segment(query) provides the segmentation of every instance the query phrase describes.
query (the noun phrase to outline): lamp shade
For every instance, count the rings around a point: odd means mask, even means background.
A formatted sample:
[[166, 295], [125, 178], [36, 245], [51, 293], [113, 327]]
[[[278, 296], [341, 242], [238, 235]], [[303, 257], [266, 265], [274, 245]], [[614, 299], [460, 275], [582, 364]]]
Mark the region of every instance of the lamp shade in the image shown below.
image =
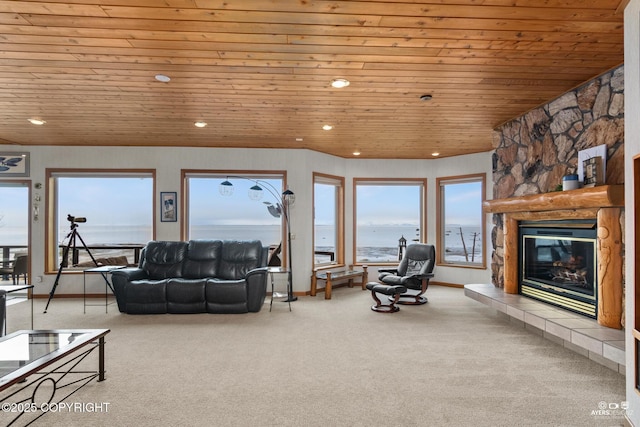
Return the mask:
[[233, 184], [227, 180], [224, 180], [219, 186], [219, 191], [222, 196], [230, 196], [233, 194], [234, 190]]
[[283, 200], [288, 206], [292, 206], [295, 202], [295, 195], [290, 189], [286, 189], [282, 194]]
[[263, 190], [258, 184], [254, 184], [248, 191], [248, 195], [251, 200], [261, 200], [263, 197]]

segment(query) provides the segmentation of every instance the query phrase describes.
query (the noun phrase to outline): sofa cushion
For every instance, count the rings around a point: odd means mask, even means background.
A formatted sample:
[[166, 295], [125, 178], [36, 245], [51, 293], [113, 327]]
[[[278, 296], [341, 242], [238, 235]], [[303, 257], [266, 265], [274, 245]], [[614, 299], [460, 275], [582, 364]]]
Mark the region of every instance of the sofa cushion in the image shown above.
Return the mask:
[[191, 279], [176, 278], [172, 279], [168, 279], [166, 286], [167, 313], [201, 313], [206, 312], [205, 295], [205, 287], [206, 279]]
[[188, 244], [188, 249], [186, 257], [183, 264], [182, 273], [182, 277], [195, 279], [199, 278], [216, 277], [218, 273], [222, 247], [222, 241], [218, 240], [191, 240]]
[[218, 278], [230, 280], [244, 279], [249, 271], [261, 266], [263, 259], [263, 249], [262, 244], [259, 240], [249, 241], [237, 241], [225, 240], [223, 243]]
[[162, 279], [174, 277], [182, 277], [182, 263], [186, 256], [188, 246], [188, 242], [176, 241], [152, 241], [147, 243], [145, 250], [145, 256], [141, 268], [147, 272], [149, 279]]
[[166, 287], [167, 279], [163, 280], [142, 280], [132, 281], [125, 287], [126, 297], [126, 305], [125, 309], [127, 313], [134, 314], [162, 314], [167, 312], [166, 295]]
[[210, 313], [244, 313], [248, 312], [247, 301], [247, 285], [245, 280], [231, 280], [209, 279], [206, 284], [206, 310]]

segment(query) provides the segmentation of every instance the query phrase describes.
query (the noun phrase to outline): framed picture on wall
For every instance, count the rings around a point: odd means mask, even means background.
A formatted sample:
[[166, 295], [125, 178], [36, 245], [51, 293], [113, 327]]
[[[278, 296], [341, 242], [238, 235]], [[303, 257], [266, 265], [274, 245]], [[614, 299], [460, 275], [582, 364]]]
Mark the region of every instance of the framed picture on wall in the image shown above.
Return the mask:
[[0, 176], [15, 177], [25, 177], [29, 176], [29, 153], [23, 152], [4, 152], [0, 151]]
[[173, 222], [177, 221], [177, 192], [160, 192], [160, 206], [161, 222]]

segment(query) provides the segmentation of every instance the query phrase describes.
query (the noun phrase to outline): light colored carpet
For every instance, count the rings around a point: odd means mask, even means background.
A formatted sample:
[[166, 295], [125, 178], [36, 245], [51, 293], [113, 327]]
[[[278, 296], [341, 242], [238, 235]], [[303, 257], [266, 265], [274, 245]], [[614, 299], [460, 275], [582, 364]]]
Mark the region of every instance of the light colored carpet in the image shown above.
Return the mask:
[[[262, 312], [239, 315], [124, 315], [113, 304], [106, 315], [103, 307], [87, 307], [87, 314], [83, 314], [82, 300], [53, 299], [47, 314], [42, 314], [46, 300], [35, 300], [35, 328], [110, 328], [106, 346], [107, 381], [91, 384], [70, 398], [70, 402], [109, 402], [108, 413], [49, 413], [35, 425], [98, 426], [431, 426], [622, 426], [622, 417], [592, 415], [601, 402], [620, 404], [624, 399], [624, 377], [524, 329], [510, 325], [485, 306], [464, 296], [461, 289], [432, 286], [427, 293], [430, 302], [423, 306], [403, 306], [397, 314], [380, 314], [369, 310], [373, 302], [368, 291], [357, 288], [336, 288], [331, 301], [322, 297], [300, 297], [289, 313], [286, 303], [276, 302], [271, 313], [267, 302]], [[29, 305], [23, 303], [9, 308], [9, 327], [26, 327]]]

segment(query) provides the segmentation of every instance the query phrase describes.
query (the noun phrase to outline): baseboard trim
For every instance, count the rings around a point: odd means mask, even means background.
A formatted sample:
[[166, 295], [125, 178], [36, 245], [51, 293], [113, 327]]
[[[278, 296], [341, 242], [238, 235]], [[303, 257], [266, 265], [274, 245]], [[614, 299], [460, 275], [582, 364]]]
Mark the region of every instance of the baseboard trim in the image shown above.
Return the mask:
[[430, 281], [430, 285], [435, 285], [440, 286], [457, 288], [464, 289], [464, 285], [462, 284], [449, 283], [445, 282], [434, 281]]

